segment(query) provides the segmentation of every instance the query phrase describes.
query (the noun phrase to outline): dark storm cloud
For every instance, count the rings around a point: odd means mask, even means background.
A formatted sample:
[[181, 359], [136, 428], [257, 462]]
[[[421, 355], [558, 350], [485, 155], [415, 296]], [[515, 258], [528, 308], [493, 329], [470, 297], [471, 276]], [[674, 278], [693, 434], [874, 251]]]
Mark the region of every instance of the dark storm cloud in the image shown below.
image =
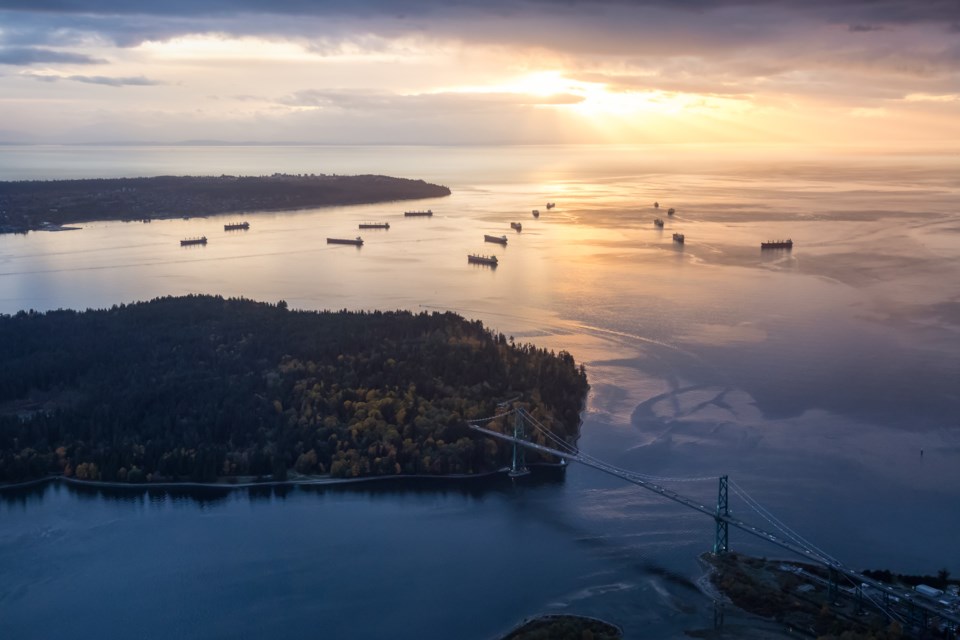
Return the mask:
[[725, 31], [762, 37], [764, 31], [788, 28], [791, 18], [848, 26], [855, 32], [896, 24], [941, 23], [945, 30], [960, 22], [960, 3], [955, 0], [457, 0], [331, 0], [320, 2], [309, 0], [165, 0], [0, 0], [0, 13], [5, 12], [9, 20], [0, 20], [0, 25], [36, 21], [36, 37], [43, 37], [51, 23], [62, 29], [94, 30], [122, 45], [134, 45], [146, 39], [162, 39], [199, 31], [220, 31], [236, 34], [250, 33], [316, 37], [318, 24], [336, 30], [336, 20], [361, 20], [355, 26], [372, 33], [391, 35], [407, 31], [443, 36], [449, 34], [471, 40], [497, 39], [483, 21], [496, 21], [498, 25], [523, 22], [526, 38], [539, 39], [526, 20], [543, 20], [610, 29], [630, 29], [637, 33], [654, 33], [660, 20], [682, 24], [686, 20], [698, 21], [715, 14], [737, 12], [736, 20], [721, 20], [712, 24], [719, 38]]
[[36, 64], [58, 63], [71, 64], [100, 64], [106, 61], [82, 54], [59, 51], [37, 47], [0, 47], [0, 65], [26, 66]]
[[870, 17], [870, 21], [909, 22], [932, 20], [955, 20], [960, 18], [960, 5], [954, 0], [541, 0], [331, 0], [320, 2], [312, 0], [166, 0], [160, 3], [153, 0], [1, 0], [0, 9], [34, 12], [121, 15], [205, 16], [233, 13], [263, 13], [297, 15], [383, 15], [399, 17], [415, 17], [432, 14], [471, 11], [493, 12], [513, 14], [529, 11], [559, 11], [573, 13], [590, 13], [605, 7], [655, 7], [688, 12], [706, 12], [738, 7], [757, 8], [770, 7], [836, 16], [855, 15]]

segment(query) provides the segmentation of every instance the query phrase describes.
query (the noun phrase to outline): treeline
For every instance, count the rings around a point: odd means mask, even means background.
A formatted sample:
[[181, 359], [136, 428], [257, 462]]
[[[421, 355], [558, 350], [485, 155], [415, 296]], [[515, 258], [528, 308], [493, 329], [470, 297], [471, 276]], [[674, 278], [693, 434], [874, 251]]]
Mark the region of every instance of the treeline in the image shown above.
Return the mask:
[[[226, 476], [285, 479], [289, 472], [354, 477], [374, 475], [475, 473], [498, 468], [508, 463], [509, 445], [478, 436], [465, 425], [466, 420], [495, 415], [497, 402], [514, 398], [555, 433], [571, 441], [578, 435], [580, 407], [587, 389], [586, 374], [567, 352], [556, 354], [488, 332], [480, 323], [449, 313], [290, 311], [282, 300], [278, 305], [208, 296], [191, 296], [116, 306], [108, 310], [25, 312], [0, 318], [0, 482], [16, 482], [56, 473], [89, 480], [132, 482], [213, 481]], [[495, 429], [511, 428], [502, 417], [488, 425]]]
[[269, 210], [285, 210], [334, 205], [365, 204], [451, 195], [449, 188], [418, 180], [372, 175], [351, 176], [274, 174], [270, 176], [225, 176], [214, 177], [192, 176], [163, 176], [159, 177], [0, 182], [0, 231], [25, 231], [38, 228], [45, 222], [60, 224], [98, 220], [131, 220], [155, 217], [190, 216]]

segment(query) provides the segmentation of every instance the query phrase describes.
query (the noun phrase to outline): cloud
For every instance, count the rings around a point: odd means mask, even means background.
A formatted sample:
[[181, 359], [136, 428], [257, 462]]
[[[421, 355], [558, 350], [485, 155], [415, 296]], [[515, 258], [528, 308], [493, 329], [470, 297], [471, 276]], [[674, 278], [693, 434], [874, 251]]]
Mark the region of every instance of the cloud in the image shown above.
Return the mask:
[[747, 79], [719, 72], [710, 74], [678, 74], [672, 75], [661, 72], [656, 74], [643, 75], [613, 74], [601, 72], [584, 72], [569, 75], [570, 79], [582, 82], [602, 84], [607, 90], [616, 92], [655, 91], [674, 93], [689, 93], [708, 96], [731, 98], [748, 98], [754, 91]]
[[134, 77], [119, 77], [93, 76], [74, 75], [66, 77], [66, 79], [83, 83], [96, 84], [114, 87], [131, 86], [155, 86], [163, 84], [157, 81], [154, 81], [142, 76]]
[[149, 79], [143, 76], [133, 77], [85, 76], [87, 75], [61, 75], [50, 73], [25, 73], [21, 76], [32, 78], [44, 82], [57, 82], [61, 80], [66, 80], [89, 84], [95, 84], [113, 87], [134, 86], [157, 86], [163, 83]]
[[[50, 32], [65, 38], [72, 32], [96, 32], [123, 46], [134, 46], [146, 40], [166, 39], [194, 33], [221, 32], [236, 35], [281, 35], [311, 39], [321, 33], [333, 36], [337, 31], [374, 34], [389, 37], [414, 33], [435, 37], [455, 37], [475, 42], [497, 40], [497, 32], [506, 27], [512, 43], [520, 44], [526, 39], [541, 46], [569, 41], [581, 25], [597, 46], [606, 40], [594, 37], [597, 31], [610, 31], [613, 45], [631, 42], [640, 48], [644, 43], [635, 36], [654, 36], [662, 26], [671, 34], [703, 35], [697, 25], [706, 25], [715, 39], [733, 38], [759, 41], [800, 21], [816, 24], [847, 25], [851, 31], [880, 30], [890, 25], [935, 23], [946, 30], [960, 22], [960, 4], [953, 0], [675, 0], [459, 0], [452, 2], [437, 0], [328, 0], [321, 2], [298, 0], [108, 0], [3, 0], [0, 24], [31, 25], [38, 42]], [[568, 24], [566, 40], [552, 39], [559, 24]]]
[[[612, 105], [641, 103], [647, 91], [651, 100], [704, 97], [729, 109], [715, 117], [735, 121], [753, 105], [767, 113], [842, 113], [866, 127], [884, 106], [898, 114], [955, 108], [956, 102], [901, 98], [908, 95], [952, 95], [960, 92], [960, 45], [950, 30], [960, 24], [958, 0], [164, 0], [0, 0], [0, 65], [49, 65], [32, 77], [49, 85], [15, 80], [21, 73], [0, 79], [0, 92], [12, 106], [8, 115], [43, 128], [42, 115], [53, 125], [60, 121], [52, 106], [81, 94], [70, 114], [77, 127], [95, 119], [103, 129], [137, 121], [148, 132], [167, 127], [179, 137], [192, 122], [197, 127], [187, 137], [209, 137], [205, 130], [218, 127], [218, 137], [247, 136], [254, 130], [265, 139], [309, 134], [319, 140], [408, 140], [428, 133], [431, 140], [464, 140], [499, 135], [504, 139], [555, 140], [570, 120], [588, 115], [602, 96]], [[523, 81], [539, 72], [553, 73], [573, 83], [558, 86], [562, 95], [540, 97], [523, 93]], [[79, 84], [117, 87], [165, 85], [157, 90], [112, 92], [83, 87]], [[649, 113], [634, 117], [636, 130], [654, 130]], [[105, 63], [111, 64], [96, 74], [64, 65]], [[587, 99], [581, 109], [539, 108], [550, 105], [575, 104]], [[593, 116], [598, 131], [618, 124]]]
[[752, 9], [772, 8], [840, 15], [861, 15], [889, 21], [908, 22], [957, 18], [960, 12], [955, 0], [687, 0], [596, 0], [580, 3], [570, 0], [461, 0], [452, 3], [441, 0], [327, 0], [323, 2], [309, 2], [302, 0], [168, 0], [161, 2], [149, 0], [4, 0], [4, 9], [48, 13], [60, 13], [122, 15], [183, 15], [204, 16], [243, 13], [267, 13], [293, 15], [338, 15], [346, 14], [362, 16], [381, 15], [409, 18], [453, 12], [473, 11], [496, 12], [507, 15], [538, 10], [591, 13], [608, 7], [631, 6], [668, 8], [690, 13], [717, 11], [733, 7], [746, 7]]
[[909, 94], [903, 97], [903, 100], [907, 102], [922, 102], [945, 103], [955, 103], [960, 102], [960, 94], [955, 93], [947, 94], [938, 94], [916, 93], [914, 94]]
[[279, 99], [277, 103], [290, 107], [334, 109], [369, 113], [376, 112], [419, 111], [423, 112], [452, 110], [461, 114], [471, 112], [509, 109], [520, 107], [578, 104], [584, 100], [581, 96], [569, 94], [559, 94], [548, 96], [537, 96], [518, 93], [490, 92], [445, 92], [411, 95], [401, 95], [376, 91], [318, 90], [304, 90]]
[[107, 61], [84, 54], [72, 53], [37, 47], [0, 47], [0, 65], [26, 66], [36, 64], [60, 63], [67, 64], [101, 64]]

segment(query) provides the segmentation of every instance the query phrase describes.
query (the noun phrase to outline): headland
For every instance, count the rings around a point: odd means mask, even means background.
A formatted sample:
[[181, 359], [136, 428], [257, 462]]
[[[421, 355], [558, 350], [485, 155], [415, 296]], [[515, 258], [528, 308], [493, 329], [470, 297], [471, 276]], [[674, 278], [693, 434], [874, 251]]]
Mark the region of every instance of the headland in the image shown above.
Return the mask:
[[[6, 365], [0, 371], [0, 483], [16, 484], [57, 475], [82, 481], [131, 484], [285, 482], [293, 475], [307, 480], [373, 477], [474, 475], [496, 471], [508, 465], [510, 450], [473, 432], [465, 421], [496, 415], [498, 403], [508, 401], [533, 413], [557, 436], [573, 443], [579, 432], [579, 415], [587, 389], [586, 372], [569, 356], [515, 343], [453, 313], [365, 312], [313, 312], [289, 310], [285, 302], [271, 304], [212, 296], [186, 296], [80, 312], [68, 310], [0, 316], [0, 361]], [[486, 422], [494, 430], [507, 429], [509, 419], [504, 416]]]
[[267, 176], [162, 176], [158, 177], [12, 181], [0, 182], [0, 233], [25, 233], [32, 230], [62, 228], [65, 224], [103, 220], [149, 220], [153, 218], [188, 217], [245, 212], [293, 210], [329, 206], [377, 203], [449, 196], [449, 188], [420, 180], [374, 175], [349, 176], [314, 174], [275, 174]]

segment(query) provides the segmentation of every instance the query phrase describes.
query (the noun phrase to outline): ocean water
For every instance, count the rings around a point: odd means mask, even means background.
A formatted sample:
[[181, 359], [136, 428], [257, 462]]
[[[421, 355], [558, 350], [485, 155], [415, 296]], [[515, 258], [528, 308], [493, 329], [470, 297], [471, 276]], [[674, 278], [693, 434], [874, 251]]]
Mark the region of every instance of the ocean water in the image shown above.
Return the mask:
[[[917, 573], [960, 572], [960, 265], [960, 163], [955, 155], [841, 153], [771, 148], [542, 147], [0, 147], [0, 180], [176, 174], [383, 173], [447, 184], [451, 197], [424, 201], [204, 218], [191, 215], [149, 223], [85, 222], [80, 230], [0, 236], [0, 310], [102, 307], [164, 295], [208, 293], [287, 302], [294, 308], [453, 310], [527, 342], [568, 351], [586, 365], [592, 388], [584, 411], [581, 449], [619, 466], [679, 481], [665, 484], [708, 505], [716, 500], [716, 477], [726, 473], [736, 485], [730, 503], [738, 517], [772, 529], [762, 515], [750, 511], [738, 492], [751, 495], [782, 521], [849, 566]], [[329, 632], [327, 636], [491, 638], [529, 614], [566, 611], [604, 617], [643, 637], [671, 637], [709, 623], [713, 605], [691, 584], [701, 573], [695, 557], [712, 545], [712, 521], [633, 486], [574, 465], [562, 482], [399, 485], [268, 494], [188, 495], [88, 492], [52, 487], [0, 499], [0, 625], [25, 638], [41, 616], [58, 632], [106, 618], [105, 636], [118, 637], [135, 622], [163, 637], [270, 637], [289, 632]], [[326, 245], [327, 236], [355, 236], [360, 220], [389, 220], [391, 229], [363, 231], [363, 248]], [[784, 553], [733, 531], [731, 547], [760, 555]], [[497, 270], [467, 264], [466, 255], [475, 252], [499, 255]], [[793, 238], [790, 251], [760, 251], [761, 240]], [[207, 247], [179, 247], [179, 238], [205, 234]], [[222, 224], [243, 217], [250, 231], [225, 233]], [[430, 207], [432, 219], [404, 219], [402, 211]], [[482, 242], [486, 233], [509, 236], [506, 248]], [[673, 231], [686, 234], [683, 246], [672, 243]]]

